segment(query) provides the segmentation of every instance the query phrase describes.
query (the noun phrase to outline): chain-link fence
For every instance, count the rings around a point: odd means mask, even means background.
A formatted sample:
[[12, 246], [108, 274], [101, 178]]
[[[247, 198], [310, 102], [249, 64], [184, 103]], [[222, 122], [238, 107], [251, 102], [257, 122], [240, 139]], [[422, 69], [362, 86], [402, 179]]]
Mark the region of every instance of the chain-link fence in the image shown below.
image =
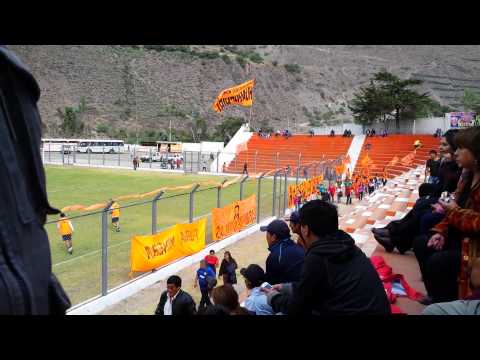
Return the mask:
[[[257, 223], [271, 216], [283, 217], [288, 206], [288, 186], [321, 174], [327, 180], [336, 180], [335, 166], [341, 163], [341, 159], [325, 160], [306, 163], [299, 160], [295, 166], [287, 167], [280, 166], [275, 171], [263, 171], [261, 175], [254, 171], [249, 175], [245, 174], [232, 185], [225, 187], [207, 187], [193, 186], [190, 191], [180, 193], [176, 192], [160, 193], [146, 201], [125, 204], [121, 204], [120, 231], [116, 232], [111, 223], [111, 216], [108, 209], [101, 210], [91, 213], [69, 217], [74, 226], [73, 241], [74, 254], [70, 255], [66, 250], [57, 229], [57, 219], [50, 218], [45, 227], [51, 240], [53, 271], [58, 276], [75, 305], [99, 296], [104, 296], [115, 288], [146, 274], [138, 273], [130, 273], [130, 255], [131, 237], [138, 235], [155, 234], [176, 224], [192, 222], [203, 217], [207, 217], [206, 244], [212, 243], [211, 212], [213, 208], [222, 207], [236, 200], [244, 199], [255, 193], [257, 197]], [[118, 152], [94, 153], [90, 152], [77, 154], [73, 145], [70, 149], [62, 147], [62, 151], [42, 151], [44, 162], [68, 165], [74, 164], [115, 166], [127, 164], [132, 158], [140, 155]], [[219, 158], [206, 153], [193, 153], [183, 155], [183, 172], [188, 165], [193, 173], [198, 171], [204, 160], [210, 168], [216, 167], [215, 160]], [[141, 166], [155, 167], [160, 165], [148, 161]], [[221, 183], [225, 183], [229, 179], [225, 178]]]

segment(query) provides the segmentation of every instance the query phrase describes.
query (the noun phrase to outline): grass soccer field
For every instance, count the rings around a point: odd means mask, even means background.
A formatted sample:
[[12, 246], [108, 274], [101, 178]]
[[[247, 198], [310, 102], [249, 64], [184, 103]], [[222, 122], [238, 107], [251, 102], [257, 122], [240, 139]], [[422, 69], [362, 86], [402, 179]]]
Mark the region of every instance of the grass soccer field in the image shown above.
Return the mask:
[[[47, 166], [46, 171], [49, 199], [52, 206], [59, 208], [76, 204], [89, 205], [104, 202], [113, 197], [137, 193], [145, 193], [164, 186], [186, 185], [208, 180], [223, 181], [223, 177], [213, 176], [189, 175], [115, 169], [102, 169]], [[73, 236], [73, 256], [67, 253], [56, 228], [57, 216], [49, 217], [49, 222], [45, 227], [48, 233], [51, 245], [53, 269], [70, 297], [73, 304], [77, 304], [100, 294], [101, 260], [101, 213], [72, 219], [75, 230]], [[120, 202], [120, 207], [135, 203], [149, 201], [145, 204], [121, 209], [120, 227], [122, 232], [112, 232], [109, 216], [108, 288], [111, 289], [129, 280], [130, 265], [129, 260], [130, 240], [133, 235], [147, 235], [151, 233], [151, 198]], [[166, 192], [158, 202], [157, 223], [157, 231], [172, 226], [177, 223], [187, 223], [189, 215], [189, 199], [188, 190], [173, 192]], [[211, 238], [210, 211], [217, 205], [217, 189], [210, 186], [199, 188], [194, 197], [194, 218], [208, 216], [207, 229], [207, 244]], [[272, 202], [273, 182], [269, 179], [263, 179], [261, 193], [260, 217], [264, 218], [272, 215]], [[221, 207], [239, 199], [240, 185], [236, 183], [222, 190], [221, 197]], [[257, 192], [257, 181], [249, 180], [244, 184], [244, 198]], [[71, 212], [66, 215], [73, 217], [86, 214], [79, 212]]]

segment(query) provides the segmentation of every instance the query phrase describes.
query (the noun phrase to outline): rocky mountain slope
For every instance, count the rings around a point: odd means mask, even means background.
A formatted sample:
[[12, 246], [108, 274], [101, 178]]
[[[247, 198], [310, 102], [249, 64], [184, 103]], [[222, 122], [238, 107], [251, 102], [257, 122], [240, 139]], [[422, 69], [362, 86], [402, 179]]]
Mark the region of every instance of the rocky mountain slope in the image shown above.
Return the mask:
[[280, 45], [240, 46], [142, 46], [11, 45], [11, 49], [30, 67], [42, 90], [40, 106], [46, 136], [59, 136], [60, 120], [56, 111], [69, 106], [76, 107], [84, 98], [86, 110], [82, 117], [85, 127], [85, 135], [94, 136], [99, 125], [128, 132], [147, 129], [168, 131], [170, 121], [174, 128], [188, 130], [194, 117], [201, 116], [207, 120], [209, 131], [228, 116], [250, 117], [250, 109], [235, 107], [228, 108], [221, 114], [214, 113], [211, 106], [218, 93], [223, 89], [254, 77], [258, 83], [254, 91], [253, 126], [269, 125], [275, 128], [289, 126], [296, 131], [304, 131], [311, 125], [339, 121], [347, 121], [351, 118], [346, 103], [358, 87], [367, 84], [372, 74], [384, 68], [402, 77], [414, 77], [424, 80], [424, 89], [430, 92], [433, 98], [445, 105], [460, 107], [459, 100], [465, 88], [480, 90], [480, 47], [463, 45], [426, 46], [334, 45]]

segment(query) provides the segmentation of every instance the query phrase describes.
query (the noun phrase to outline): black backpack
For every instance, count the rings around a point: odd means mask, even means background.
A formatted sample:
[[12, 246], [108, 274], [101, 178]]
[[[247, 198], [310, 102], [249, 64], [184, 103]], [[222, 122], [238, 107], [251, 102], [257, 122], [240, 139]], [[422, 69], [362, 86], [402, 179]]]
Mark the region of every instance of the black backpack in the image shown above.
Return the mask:
[[40, 92], [38, 85], [31, 74], [15, 55], [4, 46], [0, 46], [0, 215], [0, 315], [7, 314], [26, 315], [65, 314], [71, 303], [52, 271], [51, 258], [48, 238], [44, 226], [47, 214], [57, 214], [59, 211], [51, 207], [48, 202], [45, 183], [45, 175], [40, 155], [41, 125], [37, 104]]

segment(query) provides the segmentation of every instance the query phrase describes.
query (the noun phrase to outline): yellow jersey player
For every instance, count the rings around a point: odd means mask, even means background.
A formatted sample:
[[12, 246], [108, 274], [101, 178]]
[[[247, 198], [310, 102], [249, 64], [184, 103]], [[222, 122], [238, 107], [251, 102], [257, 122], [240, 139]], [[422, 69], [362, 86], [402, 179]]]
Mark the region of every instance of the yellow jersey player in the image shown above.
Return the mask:
[[65, 244], [68, 253], [71, 255], [73, 254], [72, 236], [74, 229], [74, 228], [71, 222], [66, 216], [64, 213], [60, 213], [60, 218], [57, 223], [57, 228]]
[[110, 210], [111, 212], [112, 220], [112, 224], [114, 231], [119, 232], [120, 232], [119, 222], [120, 216], [120, 206], [116, 201], [110, 200], [111, 202]]

